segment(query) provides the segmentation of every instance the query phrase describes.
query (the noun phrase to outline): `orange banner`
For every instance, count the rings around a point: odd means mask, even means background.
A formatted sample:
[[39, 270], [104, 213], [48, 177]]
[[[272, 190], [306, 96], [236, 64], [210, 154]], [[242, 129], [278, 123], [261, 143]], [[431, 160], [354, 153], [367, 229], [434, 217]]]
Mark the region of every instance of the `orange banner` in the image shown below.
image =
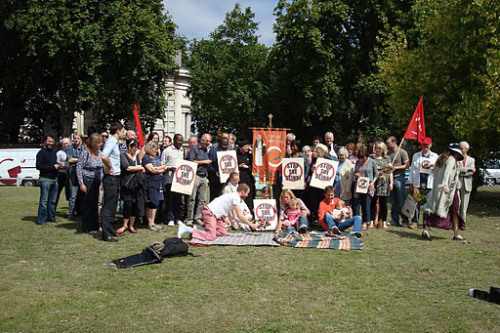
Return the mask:
[[252, 169], [254, 175], [259, 175], [259, 182], [262, 183], [275, 184], [277, 172], [281, 167], [281, 160], [285, 157], [286, 151], [286, 129], [260, 128], [255, 128], [253, 131], [253, 164]]

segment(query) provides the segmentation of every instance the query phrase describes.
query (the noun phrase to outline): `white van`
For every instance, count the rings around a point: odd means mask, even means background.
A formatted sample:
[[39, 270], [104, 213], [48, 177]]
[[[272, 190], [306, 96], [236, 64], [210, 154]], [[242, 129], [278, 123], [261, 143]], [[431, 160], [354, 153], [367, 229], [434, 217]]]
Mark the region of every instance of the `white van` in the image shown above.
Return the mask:
[[39, 172], [36, 168], [36, 156], [40, 149], [41, 148], [22, 148], [18, 149], [0, 149], [0, 185], [15, 185], [32, 186], [37, 185], [39, 177]]

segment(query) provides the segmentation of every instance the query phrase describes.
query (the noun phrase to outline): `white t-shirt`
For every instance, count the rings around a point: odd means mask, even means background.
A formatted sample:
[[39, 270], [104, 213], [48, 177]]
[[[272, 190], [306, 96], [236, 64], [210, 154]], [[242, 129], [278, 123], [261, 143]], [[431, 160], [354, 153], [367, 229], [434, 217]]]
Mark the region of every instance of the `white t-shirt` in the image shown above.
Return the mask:
[[223, 216], [227, 216], [232, 210], [240, 205], [242, 200], [237, 192], [233, 193], [224, 194], [216, 198], [211, 202], [207, 206], [217, 218], [221, 218]]

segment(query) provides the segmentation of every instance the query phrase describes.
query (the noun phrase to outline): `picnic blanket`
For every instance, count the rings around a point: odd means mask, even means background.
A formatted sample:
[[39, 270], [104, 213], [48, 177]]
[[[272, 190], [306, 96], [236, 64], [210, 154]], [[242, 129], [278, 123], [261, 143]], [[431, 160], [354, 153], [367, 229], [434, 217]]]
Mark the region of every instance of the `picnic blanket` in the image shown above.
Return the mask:
[[349, 234], [350, 233], [345, 233], [341, 236], [332, 237], [319, 234], [291, 234], [283, 232], [278, 239], [279, 243], [284, 246], [299, 248], [311, 248], [328, 249], [351, 250], [361, 250], [363, 246], [362, 241], [356, 237]]
[[193, 238], [188, 243], [189, 245], [196, 246], [209, 246], [213, 245], [226, 246], [274, 246], [276, 247], [281, 245], [273, 239], [274, 235], [273, 233], [253, 232], [245, 232], [243, 233], [230, 233], [226, 236], [218, 237], [213, 241], [206, 241]]

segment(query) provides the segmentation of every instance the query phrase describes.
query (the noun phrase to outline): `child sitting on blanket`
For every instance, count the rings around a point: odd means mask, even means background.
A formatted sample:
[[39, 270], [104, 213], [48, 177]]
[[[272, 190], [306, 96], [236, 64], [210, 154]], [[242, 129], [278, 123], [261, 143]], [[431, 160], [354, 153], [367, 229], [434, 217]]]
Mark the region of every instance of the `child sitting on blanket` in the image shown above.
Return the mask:
[[339, 222], [344, 222], [346, 218], [351, 218], [353, 215], [352, 208], [348, 206], [346, 206], [344, 201], [343, 200], [339, 200], [336, 205], [334, 210], [332, 210], [331, 214], [334, 221]]
[[300, 203], [298, 199], [291, 199], [289, 206], [283, 214], [283, 215], [278, 222], [275, 233], [278, 235], [281, 229], [283, 225], [288, 233], [298, 234], [295, 227], [298, 223], [301, 213], [301, 207]]

